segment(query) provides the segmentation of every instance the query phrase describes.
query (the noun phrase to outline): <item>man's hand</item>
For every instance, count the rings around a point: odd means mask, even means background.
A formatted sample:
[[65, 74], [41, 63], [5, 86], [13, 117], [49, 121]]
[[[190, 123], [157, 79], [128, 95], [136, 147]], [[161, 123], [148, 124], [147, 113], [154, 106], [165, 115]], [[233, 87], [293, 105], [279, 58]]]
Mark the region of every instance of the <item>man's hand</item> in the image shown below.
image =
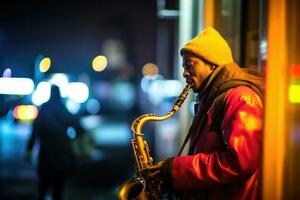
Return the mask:
[[161, 174], [162, 172], [161, 171], [165, 161], [160, 161], [160, 162], [154, 165], [143, 170], [142, 174], [144, 174], [144, 173], [151, 177], [152, 178], [157, 179], [161, 179], [162, 177], [161, 178], [162, 174]]
[[171, 168], [173, 162], [173, 158], [169, 158], [169, 159], [162, 161], [159, 162], [152, 166], [147, 168], [142, 171], [142, 173], [143, 175], [144, 173], [146, 178], [150, 178], [154, 181], [161, 185], [162, 191], [164, 192], [168, 192], [172, 189], [172, 185]]

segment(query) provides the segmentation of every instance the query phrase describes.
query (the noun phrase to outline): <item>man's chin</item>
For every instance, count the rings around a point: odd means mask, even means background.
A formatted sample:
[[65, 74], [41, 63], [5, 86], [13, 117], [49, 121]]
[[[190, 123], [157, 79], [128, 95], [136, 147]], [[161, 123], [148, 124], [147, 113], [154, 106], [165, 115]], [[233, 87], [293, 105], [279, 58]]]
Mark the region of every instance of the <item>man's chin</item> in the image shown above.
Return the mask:
[[194, 93], [195, 91], [195, 94], [198, 90], [200, 86], [198, 85], [193, 84], [192, 89]]
[[194, 85], [192, 88], [193, 93], [194, 91], [195, 93], [197, 89]]

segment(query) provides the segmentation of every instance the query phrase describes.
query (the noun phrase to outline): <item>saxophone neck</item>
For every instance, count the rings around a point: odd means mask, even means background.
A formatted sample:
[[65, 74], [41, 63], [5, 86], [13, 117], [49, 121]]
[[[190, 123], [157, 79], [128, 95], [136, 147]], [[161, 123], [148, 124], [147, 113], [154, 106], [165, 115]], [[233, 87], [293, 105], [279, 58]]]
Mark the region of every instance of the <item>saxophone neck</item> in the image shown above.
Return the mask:
[[175, 111], [172, 110], [165, 115], [161, 116], [157, 116], [153, 113], [147, 114], [142, 115], [136, 119], [134, 121], [131, 126], [131, 130], [136, 134], [138, 135], [141, 134], [141, 130], [143, 126], [146, 122], [153, 121], [161, 121], [165, 120], [169, 118], [173, 115]]
[[182, 92], [174, 104], [171, 110], [165, 115], [161, 116], [157, 116], [154, 114], [153, 113], [149, 114], [145, 114], [139, 117], [135, 120], [134, 121], [131, 126], [131, 130], [137, 135], [142, 135], [141, 133], [141, 129], [146, 122], [151, 121], [162, 121], [167, 119], [171, 117], [181, 106], [187, 97], [193, 85], [189, 84], [187, 85], [186, 85]]

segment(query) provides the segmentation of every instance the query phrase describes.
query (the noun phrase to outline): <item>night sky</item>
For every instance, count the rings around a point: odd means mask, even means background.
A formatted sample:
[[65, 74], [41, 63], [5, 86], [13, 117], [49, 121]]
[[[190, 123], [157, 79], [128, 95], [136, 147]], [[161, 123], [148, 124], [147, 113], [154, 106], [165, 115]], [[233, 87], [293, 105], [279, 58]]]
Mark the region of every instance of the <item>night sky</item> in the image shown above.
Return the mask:
[[142, 65], [147, 62], [155, 62], [156, 34], [156, 25], [157, 21], [156, 12], [156, 1], [150, 1], [130, 0], [126, 1], [108, 0], [91, 1], [75, 0], [64, 0], [60, 1], [14, 1], [10, 3], [2, 3], [0, 7], [0, 74], [6, 68], [12, 68], [12, 76], [19, 77], [23, 76], [32, 77], [35, 60], [38, 55], [43, 55], [51, 58], [52, 64], [51, 72], [80, 73], [88, 73], [92, 75], [91, 62], [94, 57], [102, 53], [101, 48], [103, 41], [112, 38], [116, 38], [124, 42], [126, 51], [127, 61], [133, 66], [134, 70], [141, 70]]

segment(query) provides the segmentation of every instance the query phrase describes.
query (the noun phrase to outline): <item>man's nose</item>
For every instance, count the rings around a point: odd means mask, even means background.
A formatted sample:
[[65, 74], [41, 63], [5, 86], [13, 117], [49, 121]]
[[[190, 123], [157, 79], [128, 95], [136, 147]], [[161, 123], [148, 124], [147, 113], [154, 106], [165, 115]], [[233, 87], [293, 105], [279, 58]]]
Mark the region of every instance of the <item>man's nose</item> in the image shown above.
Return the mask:
[[187, 69], [184, 69], [183, 73], [183, 77], [186, 77], [190, 75]]

